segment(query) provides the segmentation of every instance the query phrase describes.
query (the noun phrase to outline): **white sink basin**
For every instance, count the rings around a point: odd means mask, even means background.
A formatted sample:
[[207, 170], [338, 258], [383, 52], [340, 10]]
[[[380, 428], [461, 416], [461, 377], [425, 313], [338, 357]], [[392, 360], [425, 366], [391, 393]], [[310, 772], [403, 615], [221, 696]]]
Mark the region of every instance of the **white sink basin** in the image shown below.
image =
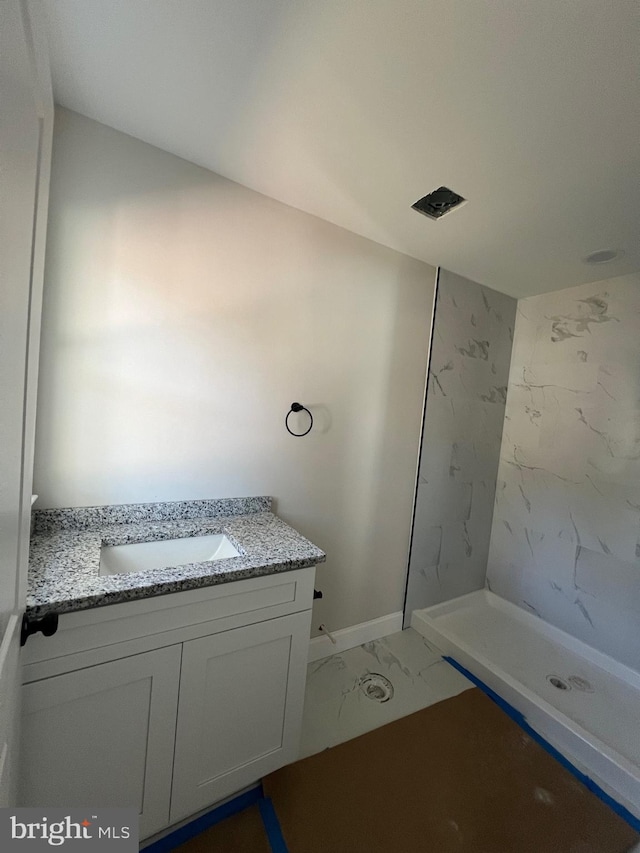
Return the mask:
[[193, 563], [212, 561], [238, 556], [240, 554], [224, 534], [208, 535], [150, 542], [101, 547], [100, 575], [109, 575], [178, 566]]

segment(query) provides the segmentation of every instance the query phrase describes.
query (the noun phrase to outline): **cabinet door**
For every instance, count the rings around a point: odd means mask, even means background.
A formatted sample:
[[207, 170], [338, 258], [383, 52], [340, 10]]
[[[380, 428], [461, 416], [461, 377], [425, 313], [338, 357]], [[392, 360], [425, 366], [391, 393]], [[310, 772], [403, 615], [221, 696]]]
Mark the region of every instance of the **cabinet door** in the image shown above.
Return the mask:
[[179, 702], [171, 813], [173, 823], [259, 780], [262, 776], [295, 759], [297, 754], [301, 723], [311, 614], [311, 610], [184, 643]]
[[138, 807], [140, 815], [140, 836], [149, 836], [169, 823], [170, 792], [181, 653], [181, 644], [27, 684], [23, 689], [22, 749], [21, 758], [21, 805], [52, 807]]

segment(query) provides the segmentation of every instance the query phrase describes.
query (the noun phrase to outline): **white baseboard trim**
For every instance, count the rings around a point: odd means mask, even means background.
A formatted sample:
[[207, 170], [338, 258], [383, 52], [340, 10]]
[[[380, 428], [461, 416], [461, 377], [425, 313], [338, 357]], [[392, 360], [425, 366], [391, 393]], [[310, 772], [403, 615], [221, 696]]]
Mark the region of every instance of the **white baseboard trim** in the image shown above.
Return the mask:
[[332, 632], [336, 642], [335, 646], [327, 636], [321, 636], [311, 639], [309, 647], [309, 654], [308, 661], [312, 662], [347, 650], [402, 630], [403, 612], [398, 612]]

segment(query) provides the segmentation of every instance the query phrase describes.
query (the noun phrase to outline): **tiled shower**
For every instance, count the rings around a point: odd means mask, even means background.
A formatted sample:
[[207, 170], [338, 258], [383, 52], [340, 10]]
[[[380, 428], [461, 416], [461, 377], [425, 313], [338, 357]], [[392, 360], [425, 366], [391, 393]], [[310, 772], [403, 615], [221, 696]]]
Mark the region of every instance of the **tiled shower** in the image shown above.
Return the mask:
[[510, 703], [607, 794], [640, 819], [640, 755], [637, 734], [640, 699], [640, 313], [640, 275], [621, 276], [517, 301], [441, 270], [436, 305], [418, 477], [406, 601], [405, 620]]
[[634, 274], [521, 300], [519, 304], [502, 443], [487, 578], [490, 589], [635, 669], [640, 665], [640, 401], [640, 276]]
[[517, 300], [447, 271], [440, 269], [435, 311], [420, 459], [404, 624], [409, 623], [413, 611], [481, 588], [485, 585], [496, 482], [503, 428]]
[[640, 661], [640, 415], [640, 276], [632, 275], [517, 300], [445, 271], [440, 271], [418, 481], [406, 608], [407, 621], [412, 611], [486, 587], [628, 665], [637, 668]]

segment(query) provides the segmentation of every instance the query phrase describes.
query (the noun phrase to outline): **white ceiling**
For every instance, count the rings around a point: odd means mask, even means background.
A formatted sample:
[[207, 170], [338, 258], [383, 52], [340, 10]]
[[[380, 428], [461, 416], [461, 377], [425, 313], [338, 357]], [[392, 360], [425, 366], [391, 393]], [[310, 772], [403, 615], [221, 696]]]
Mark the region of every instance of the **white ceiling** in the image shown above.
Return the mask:
[[[445, 267], [514, 296], [528, 295], [640, 270], [640, 4], [635, 0], [152, 0], [44, 0], [50, 27], [52, 64], [56, 100], [63, 105], [208, 168], [263, 193], [405, 253]], [[410, 209], [412, 202], [444, 183], [470, 201], [441, 221], [433, 222]], [[604, 247], [624, 250], [622, 259], [590, 268], [580, 258]]]

